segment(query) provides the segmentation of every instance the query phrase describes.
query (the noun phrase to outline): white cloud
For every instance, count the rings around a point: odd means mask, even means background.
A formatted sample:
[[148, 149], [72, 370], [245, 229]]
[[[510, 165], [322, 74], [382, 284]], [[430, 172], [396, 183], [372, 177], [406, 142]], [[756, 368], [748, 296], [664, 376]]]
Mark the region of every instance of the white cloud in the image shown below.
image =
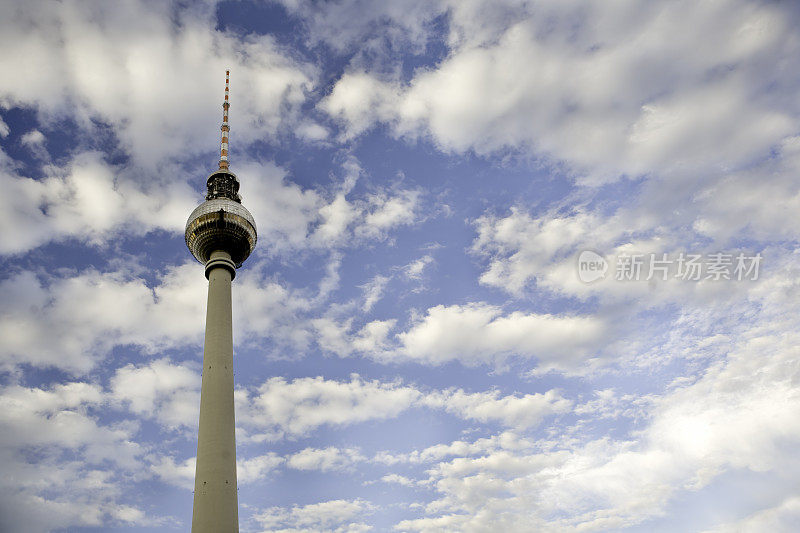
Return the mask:
[[[679, 185], [680, 192], [673, 191], [676, 185], [661, 181], [646, 184], [634, 204], [620, 206], [609, 216], [607, 205], [590, 210], [578, 206], [566, 215], [555, 209], [535, 217], [516, 207], [504, 218], [485, 213], [474, 222], [478, 233], [471, 249], [486, 262], [480, 280], [482, 284], [500, 288], [516, 296], [524, 296], [541, 289], [583, 300], [597, 297], [604, 307], [619, 307], [620, 302], [636, 302], [636, 307], [656, 307], [671, 303], [701, 305], [718, 304], [741, 297], [756, 286], [758, 281], [723, 283], [703, 281], [689, 282], [675, 277], [679, 254], [702, 254], [705, 263], [709, 254], [721, 251], [735, 255], [741, 252], [748, 256], [769, 253], [770, 258], [762, 260], [762, 265], [780, 262], [786, 251], [779, 248], [766, 248], [767, 244], [794, 239], [792, 225], [780, 224], [777, 219], [792, 220], [791, 210], [800, 197], [800, 193], [790, 177], [799, 162], [787, 147], [780, 163], [771, 162], [742, 173], [732, 174], [718, 180], [706, 180], [704, 187]], [[600, 253], [610, 265], [605, 278], [592, 283], [583, 283], [579, 277], [578, 258], [584, 249]], [[641, 254], [645, 262], [639, 282], [620, 282], [616, 280], [617, 258], [623, 254]], [[665, 252], [672, 263], [668, 280], [661, 281], [657, 273], [652, 283], [647, 281], [650, 253], [660, 259]], [[766, 240], [742, 245], [743, 240]], [[760, 269], [762, 278], [768, 269]]]
[[415, 220], [415, 213], [418, 206], [419, 191], [411, 190], [402, 190], [392, 197], [382, 194], [374, 195], [369, 198], [370, 209], [365, 216], [364, 225], [359, 228], [361, 234], [374, 237], [384, 235], [388, 230], [398, 226], [412, 224]]
[[0, 481], [0, 530], [43, 532], [70, 526], [99, 526], [114, 518], [143, 525], [154, 522], [145, 519], [139, 510], [121, 502], [124, 478], [141, 470], [142, 447], [133, 440], [136, 424], [104, 424], [99, 421], [98, 412], [105, 408], [106, 399], [99, 386], [87, 383], [67, 382], [47, 388], [25, 387], [14, 385], [3, 387], [0, 393], [0, 456], [4, 466], [4, 475]]
[[26, 133], [20, 138], [20, 142], [24, 145], [29, 146], [33, 146], [41, 144], [45, 141], [45, 137], [41, 131], [35, 129]]
[[334, 353], [340, 356], [346, 356], [353, 352], [352, 340], [347, 337], [347, 332], [352, 324], [352, 320], [346, 320], [343, 325], [331, 318], [325, 317], [312, 320], [312, 323], [317, 335], [317, 342], [323, 350]]
[[285, 463], [285, 459], [271, 452], [265, 455], [244, 459], [240, 458], [237, 462], [237, 479], [239, 484], [246, 484], [261, 480], [272, 471]]
[[[707, 7], [689, 1], [649, 7], [631, 2], [589, 7], [576, 2], [497, 5], [493, 2], [446, 2], [450, 17], [449, 55], [434, 67], [416, 70], [407, 85], [382, 79], [380, 74], [356, 69], [343, 75], [320, 107], [345, 123], [345, 139], [360, 134], [376, 122], [385, 122], [400, 136], [431, 136], [447, 151], [490, 153], [510, 147], [523, 149], [539, 156], [567, 162], [571, 168], [595, 181], [656, 170], [695, 173], [749, 163], [796, 129], [796, 120], [764, 95], [775, 88], [788, 89], [793, 81], [782, 71], [764, 69], [763, 58], [796, 63], [796, 43], [784, 45], [793, 27], [778, 5], [751, 5], [740, 0], [731, 0]], [[386, 11], [381, 14], [402, 27], [402, 21], [414, 18]], [[437, 16], [435, 8], [425, 15]]]
[[[38, 278], [31, 272], [19, 273], [0, 283], [0, 295], [18, 302], [16, 307], [0, 313], [0, 335], [4, 340], [1, 352], [7, 370], [24, 363], [40, 367], [53, 366], [75, 373], [87, 372], [114, 347], [127, 344], [139, 347], [147, 353], [189, 345], [200, 346], [204, 327], [205, 301], [207, 286], [201, 265], [193, 262], [167, 269], [153, 287], [129, 271], [131, 265], [125, 265], [121, 271], [103, 272], [89, 270], [64, 278]], [[236, 335], [246, 343], [271, 339], [278, 347], [304, 348], [310, 341], [311, 333], [303, 327], [301, 317], [310, 305], [306, 299], [275, 282], [261, 281], [248, 273], [237, 278], [233, 291], [237, 296], [234, 308]], [[195, 393], [187, 386], [181, 391], [170, 390], [171, 398], [162, 398], [155, 392], [151, 399], [163, 407], [161, 422], [170, 425], [195, 425], [189, 406]], [[155, 366], [119, 370], [118, 380], [134, 380], [154, 372]], [[161, 370], [180, 373], [183, 380], [188, 369], [161, 361], [151, 365], [162, 365]], [[146, 412], [133, 403], [134, 412]], [[133, 399], [123, 395], [120, 399]]]
[[790, 531], [796, 528], [800, 521], [800, 496], [790, 496], [775, 507], [761, 510], [734, 523], [721, 525], [707, 531], [704, 533], [757, 533], [765, 531]]
[[[174, 458], [168, 455], [162, 456], [152, 456], [148, 457], [150, 471], [164, 482], [190, 491], [194, 486], [196, 463], [196, 457], [189, 458], [181, 462], [177, 462]], [[238, 457], [237, 462], [237, 479], [239, 486], [263, 480], [268, 474], [285, 463], [285, 459], [271, 452], [260, 456], [246, 458]]]
[[252, 394], [241, 391], [237, 397], [237, 421], [248, 429], [285, 433], [289, 436], [303, 435], [323, 425], [339, 426], [376, 419], [383, 419], [395, 417], [414, 403], [420, 394], [416, 389], [393, 383], [383, 383], [376, 381], [365, 381], [353, 374], [350, 381], [327, 380], [321, 377], [311, 378], [300, 378], [288, 381], [280, 377], [270, 378]]
[[373, 506], [367, 501], [360, 499], [352, 500], [333, 500], [289, 508], [279, 507], [273, 507], [255, 515], [254, 518], [264, 530], [279, 532], [293, 532], [302, 533], [306, 532], [345, 533], [358, 533], [372, 530], [371, 526], [359, 521], [363, 519], [372, 512]]
[[[71, 238], [97, 246], [106, 245], [122, 234], [141, 236], [157, 229], [182, 234], [188, 215], [201, 200], [187, 183], [200, 180], [180, 168], [170, 168], [167, 172], [153, 173], [136, 166], [108, 164], [100, 152], [79, 152], [63, 165], [44, 165], [44, 178], [32, 179], [19, 175], [13, 160], [0, 168], [0, 184], [7, 192], [0, 200], [0, 225], [9, 236], [0, 245], [0, 254], [22, 253], [52, 241], [61, 241]], [[343, 164], [347, 173], [342, 182], [345, 190], [339, 192], [328, 202], [318, 190], [303, 189], [288, 179], [286, 171], [272, 164], [243, 160], [235, 169], [241, 180], [244, 202], [257, 221], [260, 243], [255, 254], [285, 254], [302, 249], [323, 250], [386, 238], [389, 231], [415, 221], [419, 192], [409, 190], [383, 191], [349, 200], [345, 197], [352, 185], [351, 160]], [[38, 150], [43, 149], [41, 144], [29, 144]]]
[[466, 305], [436, 306], [428, 309], [426, 315], [413, 324], [408, 330], [397, 335], [401, 346], [399, 353], [401, 357], [429, 364], [439, 364], [455, 360], [467, 365], [487, 364], [502, 365], [509, 357], [536, 358], [543, 367], [571, 366], [577, 361], [591, 357], [607, 334], [607, 326], [597, 317], [562, 316], [543, 314], [527, 314], [519, 311], [506, 314], [498, 307], [480, 303]]
[[324, 127], [314, 122], [304, 122], [295, 127], [295, 134], [308, 141], [325, 141], [329, 136], [329, 131]]
[[237, 163], [234, 170], [241, 182], [241, 192], [243, 203], [252, 213], [257, 223], [259, 237], [258, 254], [265, 250], [279, 252], [303, 247], [312, 223], [320, 216], [319, 211], [325, 204], [317, 191], [302, 188], [288, 179], [286, 171], [272, 164], [244, 160]]
[[434, 262], [433, 256], [426, 255], [414, 261], [413, 261], [404, 267], [404, 273], [407, 278], [416, 280], [421, 278], [426, 267]]
[[169, 360], [161, 359], [152, 362], [145, 366], [136, 367], [131, 364], [117, 370], [110, 381], [111, 397], [116, 401], [128, 406], [131, 411], [141, 417], [154, 418], [163, 426], [171, 428], [196, 426], [199, 415], [199, 401], [200, 375], [186, 366], [173, 364]]
[[396, 474], [388, 474], [381, 477], [380, 480], [381, 481], [388, 484], [392, 484], [392, 483], [407, 487], [414, 486], [415, 484], [414, 480], [404, 476]]
[[[540, 283], [547, 283], [552, 262], [563, 261], [581, 244], [590, 247], [602, 247], [607, 241], [618, 236], [613, 229], [606, 229], [613, 221], [603, 220], [593, 214], [580, 213], [570, 217], [547, 215], [535, 219], [515, 207], [507, 217], [498, 218], [487, 214], [474, 221], [478, 234], [473, 244], [474, 251], [488, 255], [491, 261], [479, 279], [482, 283], [503, 288], [513, 293], [520, 293], [527, 283], [535, 279]], [[571, 273], [575, 285], [582, 286], [577, 278], [577, 272], [573, 269]], [[602, 235], [603, 240], [593, 239], [596, 234]]]
[[431, 365], [438, 365], [456, 360], [468, 366], [487, 365], [503, 370], [512, 359], [534, 359], [538, 361], [537, 372], [545, 372], [554, 369], [576, 371], [579, 362], [585, 370], [599, 363], [598, 357], [602, 354], [604, 342], [617, 334], [616, 329], [597, 316], [566, 316], [519, 312], [506, 313], [499, 307], [480, 302], [471, 304], [446, 306], [439, 305], [429, 308], [424, 316], [417, 317], [407, 328], [390, 338], [390, 333], [396, 328], [396, 320], [371, 321], [354, 331], [352, 319], [338, 321], [330, 317], [314, 319], [312, 323], [317, 333], [317, 342], [322, 349], [343, 357], [358, 354], [380, 361], [411, 361]]
[[438, 461], [451, 456], [463, 457], [476, 456], [483, 456], [498, 450], [503, 450], [516, 453], [533, 450], [536, 446], [536, 441], [529, 440], [521, 437], [516, 431], [507, 430], [500, 433], [472, 441], [457, 440], [447, 444], [443, 443], [433, 445], [421, 450], [413, 450], [409, 452], [397, 453], [383, 450], [375, 454], [371, 460], [376, 463], [391, 465], [403, 463], [419, 464]]
[[363, 460], [364, 458], [356, 448], [350, 448], [342, 449], [331, 446], [326, 448], [306, 448], [289, 456], [287, 460], [287, 466], [299, 470], [315, 470], [323, 472], [342, 470], [351, 466], [356, 462]]
[[338, 193], [332, 201], [319, 209], [320, 221], [310, 238], [316, 246], [329, 247], [354, 242], [385, 239], [389, 231], [400, 226], [412, 224], [415, 220], [419, 192], [404, 190], [391, 195], [381, 193], [369, 196], [365, 202], [348, 202], [345, 193]]
[[150, 462], [150, 471], [156, 476], [163, 481], [170, 484], [189, 490], [193, 489], [195, 476], [196, 464], [196, 457], [189, 458], [178, 464], [172, 456], [167, 455], [158, 457], [152, 456], [148, 458]]
[[[785, 3], [675, 1], [668, 4], [491, 1], [283, 2], [309, 33], [310, 50], [322, 41], [349, 63], [326, 97], [319, 97], [318, 70], [268, 36], [217, 30], [214, 3], [175, 8], [134, 0], [118, 7], [70, 2], [0, 7], [6, 78], [0, 81], [0, 107], [37, 111], [38, 124], [18, 141], [46, 159], [50, 133], [72, 118], [81, 132], [69, 154], [24, 176], [29, 163], [0, 156], [2, 255], [23, 254], [51, 241], [90, 244], [95, 252], [158, 229], [177, 236], [199, 197], [178, 164], [217, 150], [222, 70], [232, 66], [232, 160], [247, 204], [258, 220], [261, 244], [235, 285], [235, 338], [269, 357], [299, 357], [313, 349], [395, 363], [483, 365], [497, 374], [513, 361], [536, 369], [498, 390], [433, 389], [406, 381], [278, 377], [236, 393], [239, 442], [248, 445], [389, 420], [416, 409], [469, 426], [460, 439], [405, 452], [401, 443], [369, 461], [409, 469], [368, 478], [435, 491], [435, 500], [411, 504], [425, 515], [398, 523], [399, 530], [615, 530], [653, 520], [683, 529], [663, 516], [677, 500], [712, 498], [723, 530], [791, 530], [800, 520], [796, 493], [798, 421], [796, 242], [800, 225], [800, 143], [794, 103], [798, 66], [797, 13]], [[3, 387], [0, 393], [0, 462], [6, 466], [0, 486], [0, 530], [41, 532], [64, 528], [159, 524], [126, 498], [130, 478], [191, 487], [195, 461], [140, 441], [139, 420], [155, 420], [163, 436], [196, 424], [198, 374], [164, 357], [163, 351], [201, 343], [205, 280], [197, 263], [168, 268], [145, 280], [115, 257], [105, 271], [36, 270], [37, 253], [12, 261], [0, 297], [13, 305], [0, 314], [0, 367], [27, 385], [49, 367], [90, 376], [91, 383]], [[352, 140], [377, 124], [404, 141], [432, 141], [445, 152], [534, 159], [580, 183], [559, 205], [488, 209], [474, 222], [484, 290], [502, 289], [515, 298], [501, 306], [462, 298], [412, 312], [410, 324], [352, 316], [354, 310], [369, 313], [384, 296], [389, 277], [375, 276], [347, 305], [336, 302], [349, 275], [346, 248], [390, 240], [394, 230], [415, 224], [424, 213], [423, 191], [373, 184], [354, 157], [346, 156], [328, 186], [313, 188], [314, 176], [294, 179], [275, 165], [240, 157], [251, 141], [277, 140], [287, 130], [314, 148]], [[749, 284], [583, 284], [576, 277], [575, 255], [579, 250], [663, 252], [747, 245], [765, 251], [763, 279]], [[365, 531], [373, 505], [357, 498], [267, 509], [254, 517], [264, 530]], [[335, 448], [321, 438], [292, 453], [239, 456], [240, 483], [262, 482], [280, 468], [336, 473], [364, 460], [362, 448]], [[304, 264], [306, 254], [325, 261], [319, 287], [292, 288], [271, 267]], [[745, 479], [743, 494], [770, 486], [743, 510], [717, 496], [728, 475]], [[583, 373], [581, 383], [554, 377], [560, 389], [517, 384], [546, 370]], [[121, 346], [157, 357], [115, 369], [99, 362]], [[410, 280], [428, 279], [433, 258], [427, 255], [389, 274]], [[113, 155], [90, 152], [101, 137], [117, 146]], [[590, 372], [601, 363], [610, 363], [599, 383]], [[497, 425], [505, 431], [468, 441], [466, 434], [482, 435]], [[344, 127], [317, 121], [322, 110]], [[0, 138], [9, 139], [9, 127], [0, 119]]]
[[467, 393], [462, 390], [455, 390], [444, 393], [429, 395], [425, 400], [426, 405], [443, 407], [446, 411], [457, 415], [461, 418], [475, 420], [485, 423], [497, 421], [506, 426], [520, 429], [524, 429], [538, 425], [544, 417], [554, 414], [569, 412], [573, 402], [562, 397], [557, 391], [551, 390], [545, 393], [527, 394], [520, 396], [512, 395], [502, 396], [499, 391], [472, 393]]
[[0, 184], [7, 193], [0, 202], [0, 225], [8, 236], [0, 246], [0, 253], [9, 254], [23, 252], [52, 240], [58, 241], [70, 237], [93, 244], [105, 243], [108, 237], [126, 231], [139, 236], [156, 229], [182, 231], [187, 215], [193, 207], [193, 193], [180, 181], [155, 185], [138, 183], [131, 170], [109, 165], [96, 151], [77, 154], [63, 167], [45, 166], [45, 178], [38, 180], [22, 177], [0, 170]]
[[284, 283], [269, 279], [261, 280], [259, 270], [265, 266], [257, 263], [237, 277], [233, 287], [234, 301], [234, 337], [250, 347], [256, 345], [265, 350], [264, 340], [268, 339], [276, 344], [276, 352], [279, 354], [286, 349], [298, 352], [305, 351], [311, 341], [312, 335], [309, 325], [305, 319], [305, 314], [314, 309], [314, 300], [308, 297], [307, 291], [295, 289]]
[[308, 0], [281, 0], [284, 7], [304, 20], [309, 26], [308, 39], [311, 44], [325, 43], [338, 53], [347, 53], [355, 46], [363, 51], [381, 49], [381, 42], [389, 41], [392, 48], [401, 47], [411, 47], [414, 51], [422, 52], [429, 38], [430, 20], [445, 11], [446, 7], [443, 3], [420, 0], [400, 0], [389, 3], [376, 3], [358, 0], [347, 2], [328, 3], [320, 5]]
[[363, 72], [353, 72], [344, 74], [336, 83], [331, 93], [318, 106], [332, 116], [345, 120], [347, 124], [346, 132], [341, 136], [343, 141], [349, 140], [359, 135], [371, 126], [375, 120], [389, 120], [393, 115], [392, 104], [397, 97], [397, 92], [388, 85]]
[[20, 139], [20, 143], [25, 146], [38, 157], [45, 160], [47, 156], [47, 152], [44, 146], [46, 140], [44, 135], [41, 131], [34, 129], [24, 134]]
[[335, 242], [342, 239], [345, 235], [348, 227], [357, 218], [357, 211], [345, 198], [345, 193], [338, 193], [332, 202], [320, 208], [319, 213], [321, 217], [321, 222], [314, 232], [314, 236], [318, 241], [328, 243]]
[[87, 371], [114, 346], [125, 344], [137, 345], [150, 352], [176, 343], [199, 342], [203, 325], [195, 319], [203, 314], [203, 297], [205, 281], [196, 265], [189, 264], [169, 269], [163, 276], [161, 285], [151, 289], [141, 280], [120, 272], [102, 273], [90, 269], [71, 278], [51, 279], [46, 287], [30, 272], [20, 273], [0, 283], [0, 295], [17, 298], [19, 305], [13, 312], [8, 311], [0, 315], [0, 334], [4, 340], [3, 349], [6, 368], [23, 362], [37, 366], [54, 366], [75, 373]]
[[[304, 91], [311, 88], [315, 69], [284, 55], [271, 37], [252, 34], [246, 40], [214, 29], [214, 11], [210, 5], [172, 12], [171, 7], [136, 1], [113, 7], [70, 2], [53, 6], [46, 2], [28, 2], [23, 6], [5, 6], [0, 13], [3, 36], [0, 41], [7, 52], [0, 61], [0, 67], [16, 74], [0, 82], [0, 98], [6, 102], [35, 108], [47, 116], [71, 115], [89, 134], [94, 118], [109, 123], [138, 166], [153, 167], [178, 153], [185, 157], [214, 150], [217, 145], [225, 68], [231, 68], [232, 159], [250, 141], [275, 134], [278, 128], [305, 99]], [[11, 57], [26, 57], [22, 64], [9, 63]]]
[[359, 330], [351, 334], [352, 324], [352, 318], [341, 322], [329, 317], [324, 317], [312, 320], [312, 324], [317, 334], [317, 343], [324, 351], [334, 353], [342, 357], [348, 356], [358, 352], [377, 359], [384, 358], [386, 353], [391, 353], [391, 347], [389, 339], [389, 334], [396, 324], [396, 320], [375, 320], [367, 323]]
[[524, 438], [514, 431], [505, 431], [498, 434], [468, 442], [460, 440], [445, 444], [439, 444], [428, 447], [419, 452], [413, 452], [406, 457], [412, 462], [426, 462], [440, 460], [449, 456], [481, 456], [496, 450], [503, 450], [509, 452], [518, 452], [535, 449], [535, 442]]
[[601, 419], [605, 418], [612, 419], [623, 417], [635, 419], [646, 417], [646, 407], [649, 407], [650, 399], [646, 396], [640, 396], [633, 394], [627, 394], [619, 395], [617, 391], [613, 389], [603, 389], [594, 391], [593, 398], [585, 402], [574, 406], [573, 413], [583, 416], [590, 416], [596, 419]]
[[241, 193], [245, 204], [257, 220], [259, 236], [259, 254], [265, 246], [268, 254], [286, 254], [301, 249], [328, 250], [386, 238], [389, 231], [414, 222], [417, 214], [419, 192], [414, 190], [380, 191], [362, 196], [353, 194], [352, 189], [363, 170], [356, 158], [348, 157], [340, 164], [344, 175], [334, 184], [336, 191], [329, 199], [322, 190], [302, 188], [291, 181], [284, 170], [274, 165], [250, 161], [239, 162], [235, 170], [242, 183]]
[[111, 460], [126, 468], [135, 464], [135, 457], [139, 453], [137, 444], [125, 441], [131, 436], [129, 430], [123, 427], [112, 429], [101, 427], [88, 412], [89, 407], [103, 405], [105, 399], [99, 387], [84, 383], [75, 382], [53, 386], [52, 390], [14, 386], [4, 388], [0, 397], [5, 415], [3, 419], [5, 437], [3, 441], [5, 446], [57, 446], [63, 448], [77, 449], [84, 448], [88, 459], [96, 461]]
[[[484, 422], [497, 422], [505, 426], [524, 429], [538, 425], [545, 417], [567, 412], [573, 403], [557, 391], [520, 395], [504, 395], [497, 391], [468, 393], [461, 389], [427, 391], [397, 382], [365, 381], [357, 375], [352, 375], [350, 381], [327, 380], [321, 377], [311, 378], [299, 378], [289, 381], [281, 377], [271, 378], [253, 392], [241, 389], [236, 392], [237, 420], [247, 441], [275, 440], [284, 437], [306, 436], [321, 426], [343, 426], [374, 420], [388, 420], [407, 410], [422, 407], [437, 411], [441, 410], [463, 419]], [[361, 459], [358, 450], [328, 447], [323, 449], [307, 448], [288, 459], [288, 465], [297, 468], [331, 468], [335, 465], [339, 466]]]
[[376, 275], [366, 284], [362, 286], [364, 293], [364, 302], [362, 306], [362, 311], [369, 312], [372, 308], [382, 297], [386, 285], [390, 279], [388, 276]]
[[396, 320], [376, 320], [365, 324], [358, 334], [351, 339], [351, 345], [353, 350], [368, 356], [379, 358], [381, 354], [387, 351], [389, 344], [388, 339], [389, 333], [395, 326]]
[[[456, 454], [455, 458], [439, 463], [429, 470], [430, 482], [442, 496], [427, 506], [425, 518], [402, 521], [396, 528], [405, 531], [465, 530], [501, 527], [508, 531], [543, 530], [598, 530], [619, 529], [662, 517], [676, 496], [715, 497], [715, 480], [728, 473], [747, 477], [742, 490], [760, 491], [765, 484], [774, 487], [775, 507], [720, 526], [720, 530], [758, 530], [774, 522], [778, 529], [797, 520], [792, 499], [779, 501], [791, 492], [798, 468], [791, 451], [800, 439], [800, 426], [792, 414], [799, 408], [796, 381], [797, 344], [794, 332], [797, 284], [774, 280], [757, 306], [761, 311], [749, 315], [748, 327], [735, 320], [733, 349], [724, 349], [710, 360], [704, 371], [679, 377], [660, 395], [647, 397], [646, 424], [617, 438], [603, 437], [595, 440], [578, 425], [557, 433], [553, 440], [537, 440], [506, 447], [488, 441], [443, 445], [403, 456], [375, 457], [387, 463], [429, 460]], [[748, 512], [732, 504], [719, 503], [716, 511], [729, 517]], [[665, 522], [686, 529], [697, 527], [693, 517], [675, 517]], [[713, 313], [705, 317], [693, 317], [693, 328], [701, 327], [700, 320], [715, 324], [721, 319]], [[574, 412], [590, 422], [595, 416], [584, 405]], [[704, 349], [702, 339], [688, 338], [689, 348]], [[615, 410], [613, 399], [603, 393], [603, 402]]]
[[[194, 486], [196, 463], [196, 457], [191, 457], [181, 462], [177, 462], [174, 458], [168, 455], [162, 456], [152, 456], [148, 457], [151, 472], [165, 482], [190, 491]], [[237, 481], [240, 486], [264, 480], [267, 475], [285, 463], [285, 459], [272, 452], [258, 456], [245, 458], [237, 457]]]

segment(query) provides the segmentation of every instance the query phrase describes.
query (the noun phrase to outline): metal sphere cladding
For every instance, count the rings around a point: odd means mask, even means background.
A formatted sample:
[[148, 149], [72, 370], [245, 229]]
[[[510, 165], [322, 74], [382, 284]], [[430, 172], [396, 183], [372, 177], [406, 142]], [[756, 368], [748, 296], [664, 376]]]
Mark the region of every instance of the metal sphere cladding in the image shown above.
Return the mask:
[[208, 177], [209, 191], [206, 201], [197, 207], [188, 218], [185, 231], [185, 239], [187, 246], [193, 255], [199, 262], [206, 264], [214, 251], [226, 251], [238, 268], [247, 258], [255, 247], [257, 238], [256, 224], [251, 214], [240, 202], [238, 192], [238, 179], [230, 171], [217, 171]]

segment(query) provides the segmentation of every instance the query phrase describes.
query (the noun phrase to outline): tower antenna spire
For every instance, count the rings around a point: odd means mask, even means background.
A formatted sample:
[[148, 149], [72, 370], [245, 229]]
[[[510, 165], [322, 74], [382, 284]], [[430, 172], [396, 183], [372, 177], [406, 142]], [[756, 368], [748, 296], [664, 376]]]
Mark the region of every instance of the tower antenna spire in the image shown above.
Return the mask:
[[229, 103], [229, 70], [226, 70], [226, 77], [223, 110], [223, 119], [221, 127], [221, 144], [219, 166], [219, 170], [227, 170], [229, 165], [228, 162], [228, 140], [229, 136], [228, 113], [230, 104]]

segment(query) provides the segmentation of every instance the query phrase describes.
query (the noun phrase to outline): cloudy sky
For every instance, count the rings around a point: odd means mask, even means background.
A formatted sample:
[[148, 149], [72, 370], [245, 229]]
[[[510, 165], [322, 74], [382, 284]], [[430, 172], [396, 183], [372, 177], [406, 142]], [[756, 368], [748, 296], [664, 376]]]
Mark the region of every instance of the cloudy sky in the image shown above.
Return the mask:
[[118, 1], [0, 1], [0, 299], [0, 532], [187, 531], [191, 516], [206, 280], [182, 242], [186, 217], [203, 198], [205, 177], [216, 167], [225, 68], [231, 69], [231, 164], [259, 230], [259, 246], [233, 282], [240, 524], [244, 531], [643, 531], [763, 532], [800, 530], [800, 247], [800, 9], [795, 1], [362, 0]]

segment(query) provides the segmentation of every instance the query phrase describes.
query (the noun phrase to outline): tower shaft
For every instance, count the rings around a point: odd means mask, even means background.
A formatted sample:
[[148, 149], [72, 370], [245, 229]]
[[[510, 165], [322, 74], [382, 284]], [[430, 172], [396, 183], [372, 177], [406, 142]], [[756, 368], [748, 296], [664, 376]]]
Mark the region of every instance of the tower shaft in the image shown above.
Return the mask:
[[231, 286], [235, 266], [229, 253], [215, 250], [211, 255], [206, 267], [206, 274], [209, 281], [202, 377], [201, 398], [192, 524], [192, 533], [229, 533], [238, 532], [238, 504], [235, 438], [233, 356]]

